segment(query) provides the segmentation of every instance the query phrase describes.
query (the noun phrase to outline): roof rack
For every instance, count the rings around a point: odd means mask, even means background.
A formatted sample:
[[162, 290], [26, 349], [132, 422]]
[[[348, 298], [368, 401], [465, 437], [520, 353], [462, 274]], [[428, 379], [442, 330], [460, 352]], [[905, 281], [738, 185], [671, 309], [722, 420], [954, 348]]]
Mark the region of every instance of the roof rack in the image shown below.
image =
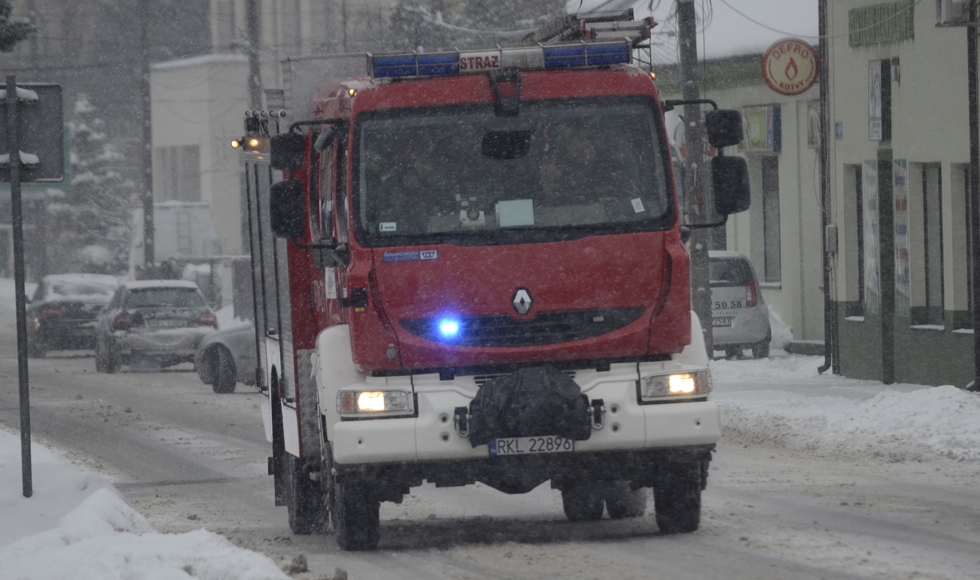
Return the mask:
[[632, 8], [623, 12], [611, 13], [589, 13], [568, 15], [557, 19], [551, 24], [527, 35], [516, 46], [531, 46], [552, 44], [571, 41], [581, 41], [626, 40], [633, 47], [650, 38], [651, 31], [657, 24], [653, 17], [648, 17], [638, 21], [634, 20], [634, 12]]

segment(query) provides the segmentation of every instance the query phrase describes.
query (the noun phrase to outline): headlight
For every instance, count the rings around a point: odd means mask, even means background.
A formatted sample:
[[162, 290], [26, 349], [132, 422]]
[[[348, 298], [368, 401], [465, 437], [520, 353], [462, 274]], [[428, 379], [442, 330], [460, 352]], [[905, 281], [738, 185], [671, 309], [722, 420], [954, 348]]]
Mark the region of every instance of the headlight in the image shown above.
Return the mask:
[[642, 378], [639, 385], [640, 402], [661, 402], [705, 397], [711, 390], [711, 384], [710, 373], [706, 370], [687, 373], [680, 373], [649, 375]]
[[382, 416], [399, 416], [410, 415], [414, 413], [412, 393], [397, 390], [383, 391], [366, 391], [344, 390], [338, 393], [337, 402], [338, 413], [343, 417], [356, 417], [360, 418]]

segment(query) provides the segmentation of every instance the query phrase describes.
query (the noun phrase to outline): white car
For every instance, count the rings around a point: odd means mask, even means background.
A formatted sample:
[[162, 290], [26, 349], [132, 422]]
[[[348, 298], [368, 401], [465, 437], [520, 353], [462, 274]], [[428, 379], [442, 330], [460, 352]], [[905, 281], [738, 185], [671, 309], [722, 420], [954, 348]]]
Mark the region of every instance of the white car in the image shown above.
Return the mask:
[[238, 382], [248, 385], [255, 385], [256, 359], [256, 338], [254, 326], [250, 321], [225, 328], [210, 334], [201, 341], [194, 357], [195, 366], [202, 381], [206, 384], [211, 384], [215, 393], [233, 393]]
[[771, 333], [768, 308], [759, 289], [755, 273], [748, 259], [742, 253], [727, 251], [709, 251], [709, 264], [712, 306], [713, 343], [716, 350], [724, 350], [728, 358], [741, 356], [743, 350], [750, 347], [754, 358], [768, 358]]
[[217, 329], [217, 317], [194, 282], [177, 280], [146, 280], [125, 282], [120, 285], [109, 304], [99, 317], [96, 332], [95, 350], [96, 371], [109, 373], [116, 372], [121, 365], [147, 362], [164, 367], [192, 361], [199, 344], [206, 335]]

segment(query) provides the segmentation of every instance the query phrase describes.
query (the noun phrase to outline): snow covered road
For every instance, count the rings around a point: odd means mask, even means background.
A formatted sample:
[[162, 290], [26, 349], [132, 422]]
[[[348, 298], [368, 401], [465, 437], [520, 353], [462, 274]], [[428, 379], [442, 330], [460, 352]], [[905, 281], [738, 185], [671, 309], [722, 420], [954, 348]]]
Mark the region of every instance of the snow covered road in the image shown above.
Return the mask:
[[[980, 442], [980, 398], [954, 389], [892, 386], [815, 375], [820, 359], [782, 356], [766, 361], [716, 361], [713, 366], [717, 399], [723, 404], [725, 438], [716, 453], [704, 499], [701, 531], [687, 536], [661, 537], [651, 514], [637, 520], [574, 524], [564, 521], [559, 494], [545, 485], [524, 496], [507, 496], [484, 486], [442, 489], [420, 487], [400, 505], [383, 504], [381, 550], [371, 554], [340, 553], [330, 536], [292, 536], [287, 526], [285, 509], [273, 507], [271, 478], [265, 475], [266, 447], [256, 406], [258, 398], [242, 385], [234, 395], [216, 395], [191, 372], [94, 374], [92, 358], [63, 357], [31, 362], [34, 433], [110, 479], [128, 501], [157, 531], [180, 535], [204, 528], [225, 536], [236, 545], [263, 553], [283, 567], [303, 553], [309, 571], [293, 573], [295, 578], [327, 579], [340, 567], [352, 578], [919, 578], [954, 579], [980, 578]], [[0, 423], [16, 429], [16, 359], [0, 357]]]

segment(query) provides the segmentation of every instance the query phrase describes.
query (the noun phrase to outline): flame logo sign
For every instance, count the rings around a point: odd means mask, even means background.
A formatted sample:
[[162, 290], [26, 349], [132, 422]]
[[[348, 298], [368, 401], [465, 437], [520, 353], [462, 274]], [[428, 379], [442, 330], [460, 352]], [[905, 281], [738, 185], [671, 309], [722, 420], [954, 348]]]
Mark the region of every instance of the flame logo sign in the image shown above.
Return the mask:
[[793, 81], [798, 74], [799, 70], [798, 66], [793, 58], [790, 58], [789, 62], [785, 69], [784, 73], [789, 81]]

